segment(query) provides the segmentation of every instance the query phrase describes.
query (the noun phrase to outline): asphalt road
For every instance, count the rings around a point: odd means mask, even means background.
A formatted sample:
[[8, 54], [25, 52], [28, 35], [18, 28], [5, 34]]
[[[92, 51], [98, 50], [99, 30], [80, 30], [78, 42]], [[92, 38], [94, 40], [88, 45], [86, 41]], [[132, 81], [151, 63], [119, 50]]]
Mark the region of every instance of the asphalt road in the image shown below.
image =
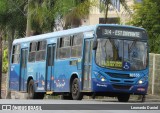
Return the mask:
[[[0, 112], [7, 113], [11, 112], [14, 113], [28, 113], [32, 112], [37, 113], [142, 113], [140, 112], [147, 113], [159, 113], [160, 111], [160, 102], [152, 102], [150, 101], [142, 103], [142, 102], [131, 101], [126, 103], [121, 103], [114, 100], [84, 100], [80, 101], [72, 100], [57, 100], [51, 99], [35, 100], [31, 100], [13, 99], [1, 99], [0, 102]], [[6, 110], [6, 108], [12, 110]], [[8, 107], [8, 108], [6, 107], [7, 105]]]

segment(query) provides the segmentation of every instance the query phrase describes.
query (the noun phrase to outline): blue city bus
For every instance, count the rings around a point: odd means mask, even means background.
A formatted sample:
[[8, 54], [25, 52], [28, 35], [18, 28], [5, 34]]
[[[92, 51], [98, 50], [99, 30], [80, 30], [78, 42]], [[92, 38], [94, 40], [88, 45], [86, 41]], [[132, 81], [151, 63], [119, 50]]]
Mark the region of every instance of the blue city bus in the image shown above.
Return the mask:
[[62, 95], [62, 98], [65, 99], [82, 100], [84, 94], [92, 97], [99, 96], [106, 96], [117, 97], [119, 102], [125, 102], [129, 101], [130, 95], [141, 95], [145, 96], [147, 94], [148, 84], [149, 65], [148, 64], [148, 37], [146, 31], [142, 28], [131, 26], [117, 25], [111, 24], [97, 24], [99, 25], [86, 26], [60, 31], [39, 35], [17, 39], [13, 41], [12, 51], [10, 63], [9, 88], [11, 91], [15, 91], [27, 93], [29, 99], [43, 99], [45, 94]]

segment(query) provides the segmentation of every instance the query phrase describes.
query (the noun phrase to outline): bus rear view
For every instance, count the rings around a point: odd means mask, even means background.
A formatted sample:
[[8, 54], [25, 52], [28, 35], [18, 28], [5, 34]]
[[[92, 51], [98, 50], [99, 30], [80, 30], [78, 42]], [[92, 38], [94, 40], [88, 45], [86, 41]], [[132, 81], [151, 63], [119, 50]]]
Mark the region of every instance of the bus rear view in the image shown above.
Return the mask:
[[131, 94], [140, 95], [146, 95], [148, 86], [148, 76], [149, 72], [148, 63], [148, 45], [147, 41], [148, 41], [147, 35], [145, 30], [141, 28], [126, 26], [118, 26], [114, 25], [114, 26], [110, 25], [110, 26], [101, 25], [97, 27], [96, 34], [97, 35], [93, 45], [94, 53], [92, 72], [92, 79], [93, 91], [97, 93], [94, 94], [101, 95], [116, 96], [120, 102], [126, 102], [128, 101]]

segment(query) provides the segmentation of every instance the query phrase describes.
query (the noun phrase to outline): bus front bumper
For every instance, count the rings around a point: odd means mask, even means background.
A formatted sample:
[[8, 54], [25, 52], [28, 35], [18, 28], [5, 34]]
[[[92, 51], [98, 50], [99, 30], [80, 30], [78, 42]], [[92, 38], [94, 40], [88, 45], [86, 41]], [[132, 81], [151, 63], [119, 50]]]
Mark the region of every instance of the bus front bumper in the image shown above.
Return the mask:
[[103, 82], [99, 82], [95, 80], [94, 82], [94, 79], [92, 83], [93, 89], [92, 88], [93, 92], [106, 92], [121, 93], [135, 94], [138, 95], [145, 95], [147, 92], [148, 86], [148, 82], [146, 82], [142, 84], [138, 85], [140, 84], [131, 84], [133, 85], [129, 84], [120, 84], [105, 82], [101, 83]]

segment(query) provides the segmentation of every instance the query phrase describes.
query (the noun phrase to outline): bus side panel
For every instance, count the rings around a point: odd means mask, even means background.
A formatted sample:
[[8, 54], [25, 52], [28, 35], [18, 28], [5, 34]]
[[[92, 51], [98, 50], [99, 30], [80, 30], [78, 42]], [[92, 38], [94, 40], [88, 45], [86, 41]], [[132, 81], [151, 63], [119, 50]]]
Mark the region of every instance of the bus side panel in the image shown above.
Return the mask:
[[81, 74], [81, 70], [77, 70], [77, 64], [72, 64], [71, 66], [70, 62], [72, 61], [75, 62], [73, 61], [78, 61], [78, 59], [68, 59], [66, 60], [60, 60], [56, 61], [55, 66], [55, 70], [53, 71], [55, 71], [54, 86], [54, 91], [57, 92], [69, 92], [70, 90], [70, 80], [72, 75], [75, 74], [78, 76], [79, 79]]
[[19, 91], [19, 82], [20, 72], [19, 68], [20, 70], [20, 64], [11, 64], [10, 73], [9, 81], [10, 85], [9, 83], [9, 88], [10, 90], [14, 90]]
[[45, 90], [45, 75], [46, 63], [44, 62], [37, 62], [33, 63], [29, 63], [28, 66], [27, 73], [29, 78], [30, 76], [33, 77], [34, 82], [35, 86], [37, 92], [44, 92]]
[[54, 87], [55, 85], [54, 90], [56, 92], [68, 92], [69, 90], [69, 77], [70, 79], [69, 74], [70, 76], [69, 69], [70, 71], [68, 64], [69, 66], [69, 61], [65, 60], [63, 60], [59, 61], [61, 60], [55, 62], [55, 67], [54, 74], [55, 72], [54, 83]]

